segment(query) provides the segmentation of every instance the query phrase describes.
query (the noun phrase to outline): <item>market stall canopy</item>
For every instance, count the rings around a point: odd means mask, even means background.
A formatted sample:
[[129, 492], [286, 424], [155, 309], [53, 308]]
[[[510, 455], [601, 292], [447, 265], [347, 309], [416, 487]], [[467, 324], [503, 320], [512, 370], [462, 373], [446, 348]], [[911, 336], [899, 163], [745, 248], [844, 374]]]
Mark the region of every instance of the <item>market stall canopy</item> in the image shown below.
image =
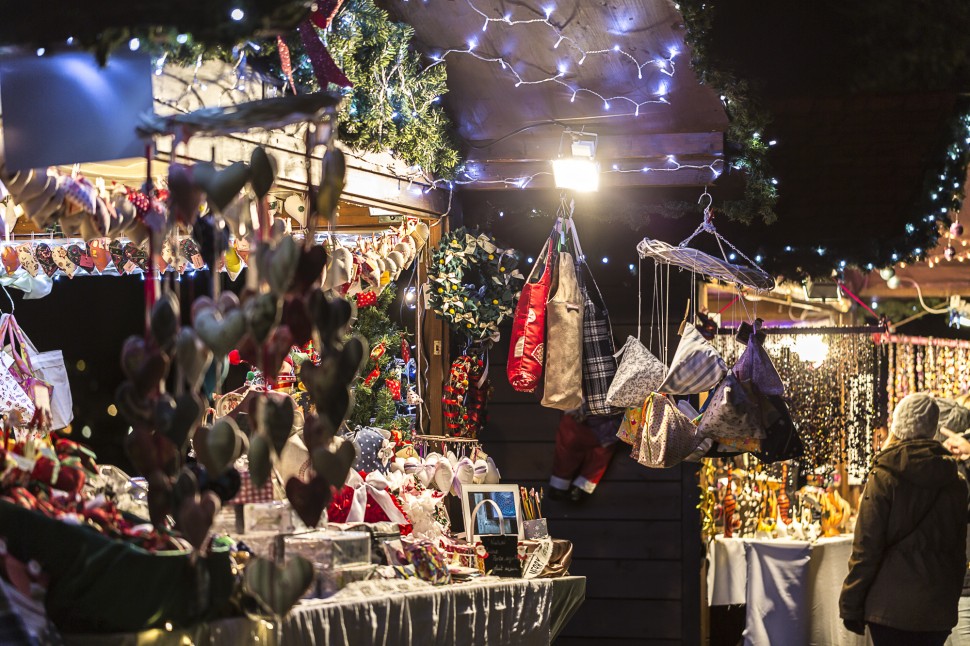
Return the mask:
[[603, 186], [705, 186], [723, 171], [723, 134], [728, 122], [716, 91], [699, 84], [692, 70], [681, 17], [674, 4], [624, 0], [608, 3], [564, 0], [554, 5], [523, 4], [494, 0], [405, 2], [397, 0], [384, 3], [396, 18], [415, 26], [418, 43], [431, 62], [444, 59], [448, 67], [448, 94], [445, 99], [470, 150], [461, 180], [471, 181], [467, 188], [552, 187], [550, 160], [559, 157], [563, 129], [596, 132]]

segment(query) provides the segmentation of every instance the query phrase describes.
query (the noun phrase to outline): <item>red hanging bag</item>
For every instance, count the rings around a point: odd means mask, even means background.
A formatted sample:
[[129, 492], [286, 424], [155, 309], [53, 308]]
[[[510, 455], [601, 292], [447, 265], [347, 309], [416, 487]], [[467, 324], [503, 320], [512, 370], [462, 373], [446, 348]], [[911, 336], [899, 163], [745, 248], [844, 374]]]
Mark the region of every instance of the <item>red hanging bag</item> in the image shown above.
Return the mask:
[[[541, 254], [523, 288], [517, 305], [512, 327], [507, 372], [509, 382], [517, 392], [533, 392], [542, 379], [544, 358], [546, 327], [546, 306], [551, 285], [553, 281], [554, 243], [551, 237], [545, 247], [544, 259]], [[536, 276], [541, 267], [541, 275]]]

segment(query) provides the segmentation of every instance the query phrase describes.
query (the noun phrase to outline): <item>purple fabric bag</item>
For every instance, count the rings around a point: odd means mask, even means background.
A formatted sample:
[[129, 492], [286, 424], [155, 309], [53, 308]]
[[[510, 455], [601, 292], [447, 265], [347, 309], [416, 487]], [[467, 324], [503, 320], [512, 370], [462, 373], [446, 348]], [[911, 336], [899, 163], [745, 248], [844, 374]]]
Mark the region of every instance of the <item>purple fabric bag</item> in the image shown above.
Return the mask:
[[753, 332], [749, 336], [746, 348], [735, 364], [733, 371], [737, 378], [742, 382], [750, 382], [756, 387], [759, 395], [784, 397], [785, 387], [779, 375], [763, 345], [763, 335], [757, 333], [763, 324], [759, 318], [755, 323]]

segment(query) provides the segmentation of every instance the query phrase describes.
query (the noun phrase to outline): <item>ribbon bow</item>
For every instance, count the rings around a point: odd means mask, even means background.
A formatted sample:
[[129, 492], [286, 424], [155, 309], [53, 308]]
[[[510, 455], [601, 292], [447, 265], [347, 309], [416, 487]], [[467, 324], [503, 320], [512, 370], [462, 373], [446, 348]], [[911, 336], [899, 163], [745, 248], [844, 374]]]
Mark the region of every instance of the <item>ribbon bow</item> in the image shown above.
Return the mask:
[[378, 471], [369, 473], [365, 480], [356, 472], [351, 470], [346, 484], [354, 489], [354, 497], [347, 518], [347, 523], [364, 522], [368, 497], [372, 498], [383, 511], [390, 521], [399, 524], [408, 524], [408, 520], [393, 502], [391, 495], [388, 491], [389, 483], [386, 477]]

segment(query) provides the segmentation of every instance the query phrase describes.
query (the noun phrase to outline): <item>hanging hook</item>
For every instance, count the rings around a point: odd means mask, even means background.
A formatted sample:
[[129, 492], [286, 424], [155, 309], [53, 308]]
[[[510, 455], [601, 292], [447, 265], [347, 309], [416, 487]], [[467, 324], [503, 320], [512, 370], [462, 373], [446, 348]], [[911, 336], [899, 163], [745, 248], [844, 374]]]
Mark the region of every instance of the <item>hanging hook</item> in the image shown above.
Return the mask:
[[703, 209], [704, 211], [705, 219], [710, 219], [710, 210], [713, 203], [713, 198], [708, 191], [708, 187], [705, 186], [704, 191], [700, 196], [697, 203], [701, 204], [706, 196], [707, 202]]

